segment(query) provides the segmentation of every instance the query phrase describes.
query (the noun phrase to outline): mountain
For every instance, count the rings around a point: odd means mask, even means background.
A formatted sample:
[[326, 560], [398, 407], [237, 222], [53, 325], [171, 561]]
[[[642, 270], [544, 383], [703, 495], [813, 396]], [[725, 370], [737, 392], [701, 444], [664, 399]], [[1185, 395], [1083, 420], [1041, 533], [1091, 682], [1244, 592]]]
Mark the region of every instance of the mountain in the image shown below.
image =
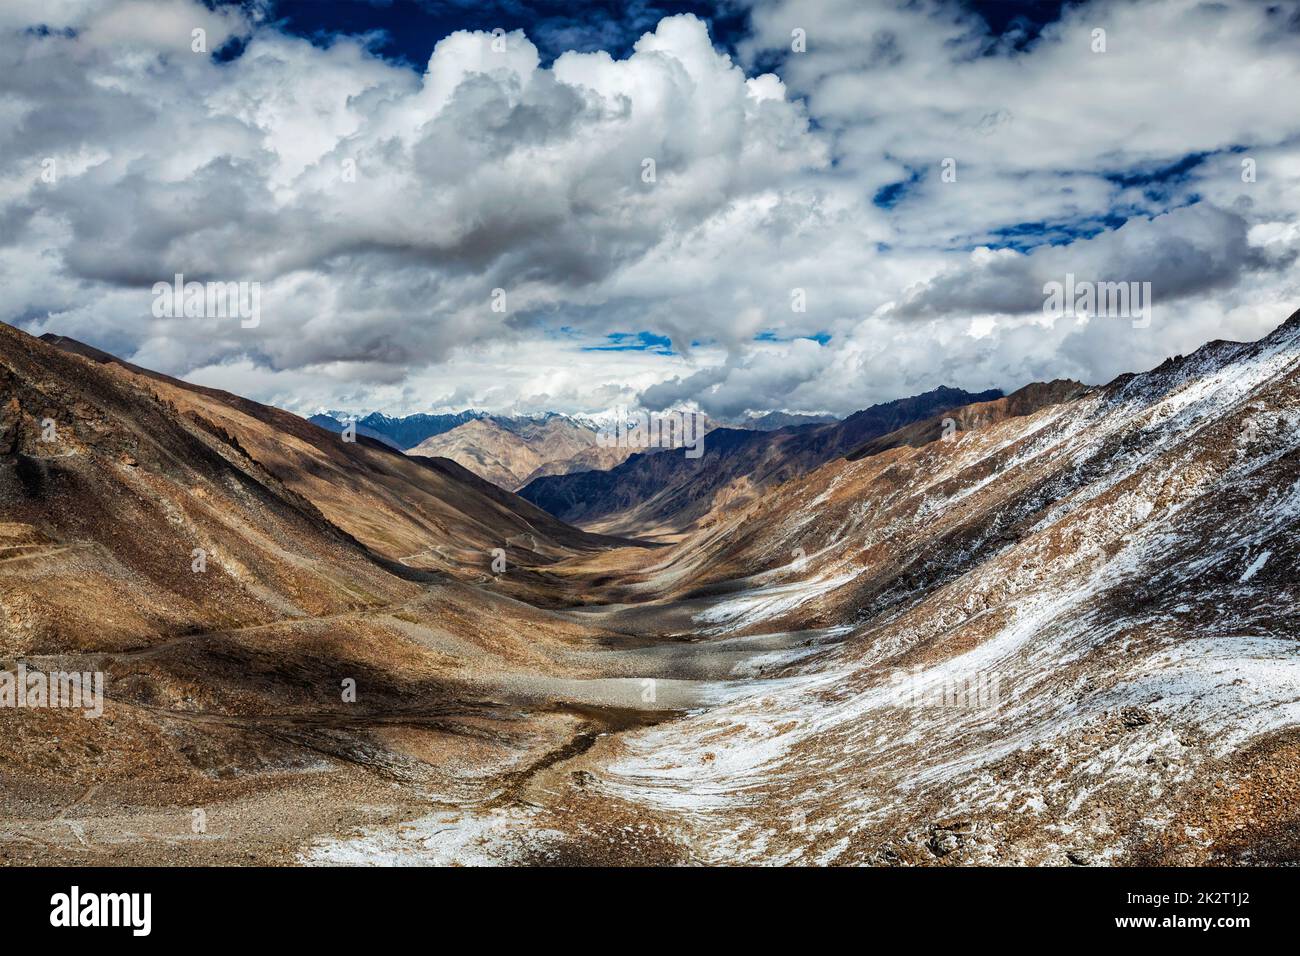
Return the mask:
[[342, 432], [349, 421], [356, 420], [356, 433], [418, 457], [442, 457], [456, 462], [503, 489], [515, 490], [537, 476], [610, 468], [626, 459], [633, 449], [603, 448], [597, 444], [598, 425], [594, 422], [555, 413], [532, 416], [500, 416], [471, 409], [453, 414], [416, 414], [397, 418], [374, 412], [354, 420], [344, 412], [320, 412], [307, 420], [334, 433]]
[[[356, 433], [373, 438], [401, 450], [406, 450], [433, 436], [442, 434], [463, 424], [485, 417], [486, 413], [468, 410], [452, 414], [417, 414], [401, 417], [391, 417], [378, 412], [373, 412], [356, 420]], [[342, 432], [350, 418], [343, 412], [322, 412], [307, 418], [310, 422], [333, 432]]]
[[833, 415], [814, 415], [797, 413], [775, 412], [770, 412], [765, 414], [734, 423], [732, 427], [765, 431], [772, 431], [788, 427], [811, 424], [829, 424], [840, 420]]
[[[347, 417], [345, 413], [318, 413], [308, 417], [307, 421], [336, 434], [343, 432], [347, 426], [353, 419]], [[362, 426], [357, 421], [356, 434], [375, 440], [390, 447], [401, 450], [394, 440], [383, 434]]]
[[[625, 543], [584, 534], [446, 460], [409, 458], [363, 436], [353, 444], [286, 412], [151, 372], [68, 338], [30, 336], [0, 323], [0, 657], [1, 687], [77, 674], [102, 694], [99, 715], [28, 694], [28, 706], [0, 706], [0, 861], [292, 863], [308, 835], [343, 831], [369, 821], [371, 800], [399, 813], [428, 802], [392, 787], [483, 786], [565, 744], [586, 719], [535, 699], [537, 682], [572, 680], [590, 666], [569, 661], [567, 647], [604, 636], [538, 606], [574, 603], [552, 569], [563, 560]], [[208, 813], [214, 839], [192, 839], [193, 806]], [[58, 812], [77, 803], [69, 825]]]
[[102, 375], [86, 376], [84, 364], [61, 370], [75, 388], [112, 385], [149, 395], [206, 435], [212, 435], [320, 512], [321, 516], [384, 560], [409, 562], [410, 566], [477, 575], [491, 549], [526, 535], [531, 546], [519, 549], [518, 561], [532, 564], [545, 563], [575, 547], [600, 547], [605, 543], [559, 522], [541, 510], [444, 459], [411, 458], [364, 436], [350, 443], [290, 413], [219, 390], [192, 385], [133, 365], [71, 339], [46, 334], [39, 345], [18, 338], [18, 331], [3, 326], [5, 337], [25, 346], [33, 364], [67, 352], [90, 360]]
[[607, 471], [535, 478], [519, 490], [520, 495], [565, 521], [615, 533], [680, 532], [719, 503], [741, 504], [768, 488], [806, 472], [872, 439], [943, 411], [1001, 396], [997, 389], [977, 394], [942, 386], [921, 395], [873, 406], [835, 423], [784, 428], [773, 432], [722, 427], [707, 433], [703, 455], [692, 460], [680, 452], [632, 455], [627, 461]]
[[447, 460], [411, 458], [364, 437], [352, 444], [285, 412], [152, 373], [65, 338], [42, 341], [0, 325], [0, 671], [39, 681], [73, 673], [102, 677], [102, 715], [92, 720], [69, 706], [0, 706], [0, 861], [24, 864], [362, 863], [972, 865], [1296, 865], [1300, 853], [1300, 322], [1300, 311], [1258, 343], [1217, 342], [1099, 387], [1052, 381], [948, 408], [951, 394], [868, 411], [846, 435], [807, 425], [768, 436], [839, 451], [751, 494], [714, 494], [670, 546], [583, 533]]
[[1300, 588], [1300, 312], [1259, 343], [1211, 342], [1190, 355], [1076, 394], [1010, 396], [981, 424], [945, 439], [936, 419], [824, 465], [733, 510], [648, 562], [622, 592], [643, 619], [690, 607], [675, 624], [732, 644], [800, 628], [809, 639], [800, 663], [770, 668], [762, 689], [679, 721], [629, 735], [593, 757], [587, 789], [636, 807], [671, 809], [680, 839], [703, 861], [909, 865], [1276, 864], [1300, 859], [1300, 654]]
[[561, 415], [552, 414], [535, 418], [510, 418], [491, 416], [470, 421], [444, 433], [427, 439], [407, 451], [411, 455], [444, 457], [457, 462], [482, 477], [504, 488], [515, 490], [541, 475], [610, 468], [626, 459], [633, 449], [599, 446], [595, 426]]

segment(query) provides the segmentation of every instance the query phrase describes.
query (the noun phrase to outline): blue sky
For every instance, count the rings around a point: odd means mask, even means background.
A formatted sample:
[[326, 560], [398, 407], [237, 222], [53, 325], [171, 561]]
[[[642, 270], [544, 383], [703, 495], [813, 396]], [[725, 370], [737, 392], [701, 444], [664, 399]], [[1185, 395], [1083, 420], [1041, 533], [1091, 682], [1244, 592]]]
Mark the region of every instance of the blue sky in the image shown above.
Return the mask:
[[707, 22], [715, 42], [728, 50], [745, 33], [746, 9], [738, 5], [697, 2], [620, 2], [600, 0], [578, 4], [564, 0], [485, 2], [456, 2], [452, 0], [398, 0], [371, 2], [324, 3], [317, 0], [278, 0], [270, 8], [269, 17], [282, 22], [285, 31], [320, 42], [331, 42], [335, 36], [383, 33], [373, 49], [385, 57], [422, 69], [436, 41], [457, 30], [525, 30], [542, 53], [545, 64], [567, 50], [586, 52], [603, 49], [620, 58], [628, 55], [635, 40], [666, 16], [689, 12]]
[[[356, 0], [334, 3], [318, 0], [276, 0], [267, 6], [267, 14], [287, 32], [327, 44], [340, 35], [382, 34], [373, 48], [384, 57], [422, 68], [434, 43], [455, 30], [524, 29], [543, 54], [543, 63], [568, 50], [587, 52], [603, 49], [618, 57], [627, 57], [635, 40], [666, 16], [689, 13], [706, 22], [715, 45], [733, 54], [749, 33], [749, 4], [734, 2], [678, 2], [674, 0], [586, 0], [578, 5], [568, 0]], [[964, 5], [983, 19], [993, 37], [1005, 37], [1019, 47], [1031, 44], [1045, 25], [1058, 19], [1065, 0], [971, 0]], [[248, 6], [248, 0], [222, 0], [214, 5]]]
[[[1064, 376], [1097, 383], [1216, 338], [1257, 337], [1300, 305], [1294, 266], [1300, 244], [1300, 104], [1300, 5], [1163, 0], [977, 4], [958, 0], [735, 0], [726, 3], [380, 2], [125, 0], [13, 0], [0, 8], [0, 173], [0, 279], [8, 290], [0, 320], [77, 337], [151, 367], [309, 413], [319, 407], [398, 413], [458, 409], [590, 412], [647, 401], [695, 406], [721, 417], [774, 410], [844, 413], [942, 384], [980, 389]], [[1043, 285], [1068, 273], [1103, 281], [1152, 281], [1158, 303], [1149, 330], [1118, 319], [1050, 321], [1042, 313]], [[259, 282], [263, 317], [256, 327], [154, 316], [150, 289], [178, 273], [203, 281]]]

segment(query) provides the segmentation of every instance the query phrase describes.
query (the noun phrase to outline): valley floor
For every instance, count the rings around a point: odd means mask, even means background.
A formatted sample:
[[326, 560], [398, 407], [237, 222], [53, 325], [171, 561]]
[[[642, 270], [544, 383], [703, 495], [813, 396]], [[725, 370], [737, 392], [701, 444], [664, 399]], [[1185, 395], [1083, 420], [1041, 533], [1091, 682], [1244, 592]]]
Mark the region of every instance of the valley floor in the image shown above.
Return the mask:
[[[952, 725], [966, 718], [940, 707], [890, 724], [900, 738], [865, 749], [839, 744], [853, 758], [844, 770], [858, 799], [831, 818], [829, 792], [806, 810], [771, 780], [767, 766], [788, 723], [818, 719], [788, 703], [850, 679], [844, 665], [847, 626], [765, 632], [762, 611], [809, 601], [816, 587], [746, 583], [706, 596], [540, 612], [566, 634], [544, 667], [483, 659], [478, 646], [459, 646], [421, 610], [471, 604], [479, 591], [507, 609], [519, 602], [491, 594], [491, 585], [432, 584], [417, 598], [364, 613], [181, 638], [140, 650], [27, 659], [30, 668], [184, 668], [187, 656], [219, 657], [260, 633], [343, 623], [379, 631], [401, 623], [407, 638], [448, 657], [436, 701], [409, 695], [353, 716], [333, 706], [280, 713], [133, 704], [171, 736], [196, 742], [215, 733], [231, 735], [241, 752], [199, 783], [157, 786], [120, 778], [34, 787], [31, 778], [0, 780], [4, 803], [0, 853], [9, 864], [385, 864], [678, 864], [736, 862], [853, 862], [850, 840], [858, 832], [880, 849], [859, 863], [993, 863], [1282, 862], [1295, 858], [1294, 808], [1300, 801], [1300, 734], [1292, 728], [1265, 735], [1246, 750], [1215, 758], [1213, 741], [1191, 729], [1147, 734], [1158, 723], [1155, 714], [1117, 699], [1093, 716], [1057, 716], [1075, 726], [1049, 759], [1059, 764], [1037, 792], [1056, 804], [1015, 803], [1013, 786], [982, 802], [949, 790], [938, 803], [920, 780], [890, 779], [889, 750], [904, 744], [922, 756], [926, 719]], [[1168, 820], [1142, 819], [1151, 809], [1138, 800], [1132, 813], [1104, 797], [1098, 833], [1071, 833], [1067, 803], [1089, 802], [1108, 785], [1105, 750], [1141, 750], [1134, 763], [1161, 771], [1155, 798]], [[1026, 713], [1013, 707], [985, 714], [982, 739], [1008, 741], [997, 778], [1026, 783], [1024, 770], [1043, 761], [1042, 746], [1017, 751]], [[570, 581], [595, 573], [608, 582], [618, 564], [644, 589], [647, 553], [624, 548], [563, 569]], [[1294, 655], [1262, 646], [1243, 648], [1241, 662], [1276, 657], [1295, 681]], [[530, 624], [505, 612], [497, 622], [527, 644]], [[951, 728], [958, 759], [986, 761]], [[1062, 765], [1093, 762], [1092, 780], [1073, 778]], [[714, 776], [709, 766], [738, 760], [748, 765]], [[75, 723], [64, 740], [69, 748], [81, 747]], [[1168, 845], [1161, 835], [1172, 830], [1186, 836]]]
[[[336, 707], [280, 714], [242, 713], [131, 704], [159, 722], [167, 733], [186, 737], [218, 730], [245, 738], [253, 751], [266, 739], [304, 751], [287, 767], [269, 768], [275, 758], [254, 759], [240, 772], [202, 784], [152, 790], [127, 779], [68, 784], [1, 777], [0, 861], [10, 863], [102, 865], [203, 864], [564, 862], [681, 863], [694, 859], [667, 816], [605, 801], [576, 833], [565, 831], [565, 815], [581, 814], [587, 785], [611, 739], [769, 689], [785, 678], [774, 676], [790, 663], [818, 655], [839, 641], [845, 628], [826, 628], [733, 637], [663, 632], [666, 624], [686, 625], [733, 596], [642, 605], [612, 604], [543, 613], [571, 629], [547, 671], [479, 660], [479, 647], [461, 645], [425, 625], [407, 624], [409, 637], [450, 656], [464, 653], [436, 706], [425, 709], [417, 698], [382, 712], [346, 716]], [[272, 631], [335, 624], [391, 626], [423, 599], [391, 607], [217, 633], [188, 635], [136, 650], [27, 656], [22, 661], [30, 670], [85, 670], [148, 665], [171, 668], [193, 653], [204, 655]], [[424, 596], [455, 592], [454, 600], [467, 601], [469, 586], [434, 584]], [[604, 577], [619, 563], [620, 551], [594, 559]], [[620, 552], [634, 567], [645, 560], [635, 548]], [[529, 642], [527, 625], [516, 622], [521, 642]], [[78, 747], [73, 724], [68, 746]]]

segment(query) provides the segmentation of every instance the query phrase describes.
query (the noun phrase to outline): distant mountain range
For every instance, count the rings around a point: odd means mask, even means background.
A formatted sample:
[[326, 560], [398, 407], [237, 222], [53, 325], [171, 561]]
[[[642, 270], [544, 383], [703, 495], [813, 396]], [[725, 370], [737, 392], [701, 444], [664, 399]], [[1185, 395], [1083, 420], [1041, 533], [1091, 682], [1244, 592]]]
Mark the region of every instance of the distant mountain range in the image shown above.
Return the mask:
[[[324, 410], [307, 418], [313, 423], [334, 432], [341, 432], [348, 422], [356, 420], [357, 432], [403, 450], [411, 449], [428, 439], [474, 421], [490, 420], [506, 431], [517, 434], [536, 434], [538, 427], [557, 420], [594, 432], [599, 428], [600, 420], [594, 417], [566, 415], [554, 412], [531, 415], [498, 415], [483, 411], [468, 409], [460, 412], [439, 414], [418, 413], [406, 416], [390, 416], [380, 412], [372, 412], [363, 416], [335, 410]], [[838, 420], [835, 416], [780, 412], [776, 411], [728, 423], [713, 423], [709, 427], [731, 427], [739, 429], [769, 431], [797, 425], [833, 423]]]
[[[404, 451], [435, 435], [442, 434], [468, 422], [487, 417], [487, 413], [470, 410], [452, 414], [417, 414], [401, 417], [392, 417], [379, 412], [374, 412], [356, 419], [357, 433], [372, 438]], [[311, 422], [333, 432], [341, 432], [354, 417], [345, 412], [331, 411], [318, 413], [307, 418]]]
[[1002, 397], [997, 389], [976, 393], [941, 386], [924, 394], [877, 405], [833, 423], [800, 425], [769, 431], [720, 427], [708, 433], [703, 456], [692, 459], [679, 452], [668, 454], [634, 454], [613, 470], [538, 477], [519, 490], [521, 496], [567, 522], [590, 528], [635, 528], [639, 534], [651, 530], [674, 532], [683, 530], [723, 500], [742, 503], [767, 488], [803, 474], [878, 437], [949, 409]]
[[839, 420], [835, 415], [816, 415], [781, 412], [774, 411], [758, 416], [732, 423], [727, 427], [768, 431], [776, 430], [787, 427], [811, 424], [826, 424], [833, 423]]
[[637, 449], [623, 448], [601, 448], [598, 444], [599, 425], [595, 420], [551, 412], [537, 415], [501, 416], [472, 409], [452, 414], [415, 414], [397, 418], [376, 412], [357, 418], [345, 412], [327, 411], [311, 416], [308, 421], [334, 432], [342, 432], [349, 422], [356, 421], [356, 434], [368, 437], [414, 456], [448, 458], [502, 488], [513, 491], [538, 476], [614, 467]]
[[751, 493], [806, 472], [866, 442], [941, 411], [1002, 396], [998, 390], [979, 393], [941, 387], [928, 393], [872, 407], [839, 422], [834, 416], [776, 412], [746, 418], [734, 425], [707, 424], [706, 455], [690, 460], [679, 453], [660, 459], [661, 448], [601, 447], [599, 419], [553, 413], [509, 417], [468, 409], [457, 413], [390, 416], [376, 411], [361, 417], [325, 410], [308, 420], [336, 433], [355, 420], [356, 432], [413, 456], [449, 459], [503, 489], [514, 491], [565, 521], [602, 526], [617, 512], [616, 527], [643, 531], [649, 526], [678, 531], [711, 509], [718, 496], [743, 499]]
[[[649, 454], [661, 449], [600, 447], [597, 440], [601, 425], [598, 419], [550, 412], [536, 415], [507, 416], [466, 409], [458, 413], [391, 416], [375, 411], [360, 418], [342, 411], [321, 411], [307, 420], [332, 432], [341, 432], [349, 422], [356, 421], [356, 433], [412, 455], [448, 458], [504, 489], [517, 490], [538, 477], [612, 469], [635, 452]], [[743, 420], [733, 428], [753, 432], [768, 432], [794, 426], [836, 422], [834, 416], [772, 412]]]
[[534, 478], [545, 475], [612, 468], [638, 449], [599, 446], [597, 428], [591, 424], [561, 415], [548, 415], [537, 419], [484, 416], [428, 438], [406, 452], [411, 455], [450, 458], [484, 478], [508, 490], [516, 490]]

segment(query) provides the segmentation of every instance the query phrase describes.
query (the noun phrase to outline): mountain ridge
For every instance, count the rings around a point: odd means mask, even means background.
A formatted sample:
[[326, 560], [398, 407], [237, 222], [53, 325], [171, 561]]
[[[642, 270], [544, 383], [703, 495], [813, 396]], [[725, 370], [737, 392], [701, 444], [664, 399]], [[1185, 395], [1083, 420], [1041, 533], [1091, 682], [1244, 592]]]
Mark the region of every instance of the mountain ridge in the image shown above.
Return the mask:
[[429, 438], [406, 451], [412, 456], [439, 456], [454, 460], [495, 484], [514, 492], [538, 475], [609, 468], [625, 460], [634, 450], [603, 445], [596, 429], [561, 414], [529, 419], [503, 420], [495, 416], [484, 416]]
[[522, 496], [567, 521], [615, 533], [646, 532], [666, 529], [676, 534], [709, 511], [716, 496], [723, 495], [741, 501], [876, 437], [934, 413], [1003, 395], [997, 388], [976, 394], [941, 386], [923, 394], [872, 406], [833, 424], [787, 426], [772, 432], [721, 427], [707, 434], [703, 457], [688, 460], [680, 453], [635, 454], [610, 471], [537, 478], [519, 490]]

